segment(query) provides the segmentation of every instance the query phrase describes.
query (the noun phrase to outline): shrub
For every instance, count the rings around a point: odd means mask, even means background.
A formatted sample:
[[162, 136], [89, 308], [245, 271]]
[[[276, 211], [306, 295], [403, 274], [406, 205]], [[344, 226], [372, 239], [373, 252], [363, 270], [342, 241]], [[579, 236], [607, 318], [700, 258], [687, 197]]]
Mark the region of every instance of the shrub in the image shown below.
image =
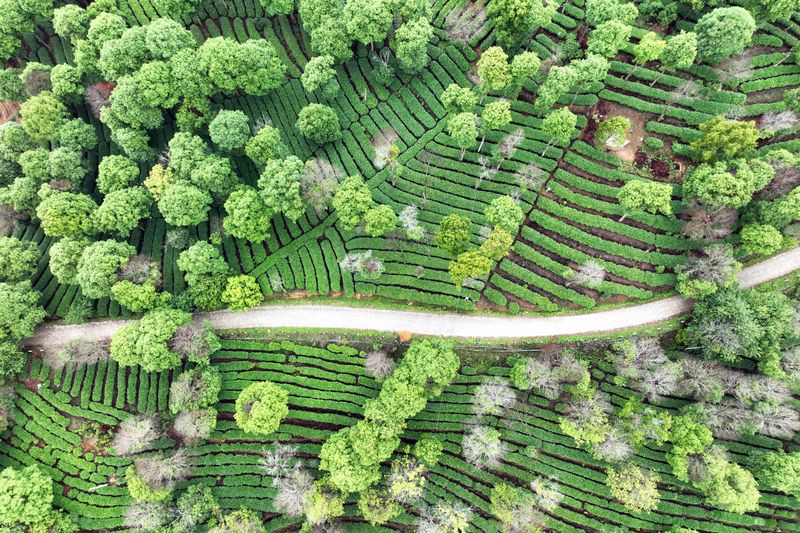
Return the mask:
[[253, 383], [243, 389], [236, 400], [235, 409], [235, 419], [239, 427], [246, 432], [262, 434], [271, 434], [277, 430], [281, 421], [288, 413], [288, 391], [270, 382]]

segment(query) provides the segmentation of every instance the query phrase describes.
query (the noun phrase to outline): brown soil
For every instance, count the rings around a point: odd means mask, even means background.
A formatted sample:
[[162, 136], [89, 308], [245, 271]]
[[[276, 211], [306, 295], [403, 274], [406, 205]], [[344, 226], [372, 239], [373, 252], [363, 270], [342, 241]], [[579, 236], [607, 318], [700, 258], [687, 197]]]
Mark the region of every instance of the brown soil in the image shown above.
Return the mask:
[[0, 102], [0, 124], [6, 123], [10, 120], [20, 121], [17, 113], [21, 105], [17, 102]]

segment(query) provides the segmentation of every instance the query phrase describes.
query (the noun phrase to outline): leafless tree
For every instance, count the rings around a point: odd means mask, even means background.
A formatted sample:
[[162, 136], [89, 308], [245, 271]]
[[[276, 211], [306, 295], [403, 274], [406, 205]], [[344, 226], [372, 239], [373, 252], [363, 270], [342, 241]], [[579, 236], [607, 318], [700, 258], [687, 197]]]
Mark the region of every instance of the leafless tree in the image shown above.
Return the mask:
[[304, 469], [300, 467], [291, 469], [287, 476], [277, 478], [273, 481], [273, 485], [277, 489], [274, 501], [274, 506], [276, 510], [290, 517], [300, 516], [304, 513], [307, 506], [307, 500], [309, 492], [313, 489], [313, 477]]
[[545, 181], [547, 176], [546, 172], [535, 164], [531, 162], [516, 173], [516, 180], [521, 191], [526, 192], [524, 191], [538, 192], [541, 188]]
[[118, 455], [125, 456], [129, 456], [142, 451], [146, 449], [150, 444], [161, 436], [160, 421], [152, 415], [142, 414], [127, 418], [121, 422], [117, 431], [112, 441], [112, 446]]
[[263, 449], [261, 453], [262, 456], [259, 462], [262, 469], [273, 479], [286, 477], [291, 473], [298, 462], [297, 455], [297, 447], [293, 445], [275, 441], [270, 449]]
[[432, 507], [427, 506], [420, 509], [420, 519], [417, 528], [417, 533], [450, 533], [462, 531], [465, 524], [469, 524], [473, 513], [469, 507], [460, 502], [455, 503], [445, 502], [441, 502]]
[[553, 479], [541, 477], [537, 477], [530, 483], [530, 487], [537, 501], [538, 506], [545, 510], [550, 511], [559, 506], [563, 498], [563, 493], [561, 492], [557, 482]]
[[499, 432], [491, 428], [484, 426], [473, 426], [464, 437], [462, 441], [462, 452], [467, 462], [476, 468], [481, 469], [489, 469], [496, 468], [507, 451], [507, 446], [501, 441]]
[[731, 86], [735, 87], [752, 77], [753, 72], [752, 67], [752, 59], [744, 57], [732, 58], [722, 63], [721, 65], [714, 69], [720, 82]]
[[635, 387], [640, 390], [645, 398], [652, 401], [664, 396], [673, 394], [677, 387], [677, 383], [681, 373], [681, 369], [679, 364], [675, 362], [666, 362], [662, 364], [650, 367], [643, 372]]
[[389, 493], [394, 500], [406, 504], [416, 500], [422, 497], [425, 482], [427, 470], [423, 464], [411, 456], [405, 456], [393, 461], [387, 479], [387, 484]]
[[800, 346], [796, 346], [784, 352], [781, 362], [781, 367], [786, 374], [788, 381], [794, 385], [795, 387], [800, 386]]
[[794, 409], [788, 405], [778, 405], [767, 402], [763, 402], [756, 405], [752, 412], [752, 422], [754, 427], [757, 432], [769, 436], [788, 440], [793, 438], [800, 429], [800, 414]]
[[166, 231], [164, 243], [165, 248], [172, 248], [176, 250], [184, 250], [196, 241], [196, 238], [190, 234], [185, 228], [174, 228]]
[[725, 391], [725, 384], [721, 376], [721, 366], [710, 361], [687, 357], [683, 357], [679, 362], [682, 374], [677, 383], [677, 394], [690, 397], [700, 401], [718, 400]]
[[741, 267], [740, 263], [734, 259], [731, 247], [723, 244], [719, 244], [706, 247], [687, 257], [686, 262], [678, 267], [678, 271], [686, 274], [691, 278], [707, 281], [717, 284], [723, 284], [729, 281]]
[[800, 171], [796, 163], [796, 159], [792, 153], [782, 149], [769, 151], [763, 158], [767, 162], [773, 167], [775, 174], [773, 178], [768, 185], [757, 194], [757, 199], [775, 199], [785, 195], [800, 184]]
[[143, 254], [140, 254], [130, 258], [126, 264], [119, 270], [118, 275], [121, 279], [127, 280], [137, 284], [141, 284], [154, 278], [158, 273], [158, 267], [151, 257]]
[[779, 381], [765, 376], [740, 374], [734, 383], [731, 384], [731, 394], [740, 401], [748, 405], [763, 402], [778, 405], [784, 404], [791, 400], [792, 396], [791, 392], [784, 383]]
[[473, 399], [473, 411], [477, 416], [492, 415], [500, 415], [515, 403], [516, 397], [507, 380], [500, 378], [490, 378], [477, 387]]
[[695, 200], [691, 200], [689, 203], [688, 215], [689, 219], [684, 226], [682, 233], [692, 239], [707, 242], [719, 240], [731, 235], [738, 221], [738, 213], [736, 209], [728, 207], [715, 208], [701, 205]]
[[779, 111], [765, 113], [760, 120], [760, 128], [767, 132], [774, 133], [778, 133], [795, 129], [800, 125], [800, 117], [798, 117], [796, 113], [790, 110]]
[[595, 448], [595, 455], [599, 458], [611, 462], [621, 462], [631, 455], [633, 451], [631, 444], [624, 433], [620, 430], [616, 428], [612, 428], [604, 437], [604, 441]]
[[210, 343], [213, 335], [211, 322], [206, 321], [201, 323], [195, 322], [178, 327], [172, 337], [168, 342], [170, 350], [180, 355], [184, 358], [196, 361], [208, 359], [213, 351], [213, 348]]
[[703, 407], [706, 414], [704, 421], [714, 435], [720, 438], [731, 439], [737, 439], [751, 424], [752, 416], [749, 407], [740, 402], [729, 400], [724, 400], [717, 404], [707, 404]]
[[184, 444], [192, 444], [209, 437], [216, 425], [217, 412], [213, 409], [199, 409], [195, 410], [185, 410], [178, 413], [173, 423], [173, 430], [182, 440]]
[[514, 154], [519, 146], [524, 142], [525, 138], [524, 129], [519, 128], [514, 130], [503, 138], [498, 147], [498, 154], [504, 158], [508, 158]]
[[335, 167], [326, 160], [318, 158], [312, 160], [307, 163], [305, 171], [301, 179], [301, 194], [307, 204], [313, 208], [318, 215], [324, 214], [328, 209], [329, 202], [332, 198], [339, 180], [339, 174]]
[[365, 370], [367, 374], [375, 379], [380, 380], [387, 378], [393, 371], [395, 367], [395, 362], [386, 352], [378, 350], [373, 350], [366, 355], [365, 362]]
[[187, 478], [191, 471], [191, 463], [190, 458], [183, 449], [179, 449], [171, 455], [161, 455], [145, 456], [137, 458], [134, 462], [136, 473], [152, 490], [172, 489], [179, 482]]
[[45, 351], [43, 358], [46, 364], [51, 368], [56, 370], [64, 368], [67, 364], [71, 363], [77, 366], [92, 365], [109, 359], [109, 340], [91, 341], [72, 340], [64, 347], [57, 350], [49, 350]]
[[425, 229], [419, 224], [418, 217], [418, 208], [414, 205], [407, 205], [400, 213], [398, 219], [402, 227], [405, 229], [407, 237], [412, 240], [417, 241], [421, 240], [425, 235]]
[[702, 86], [693, 81], [689, 80], [682, 83], [669, 93], [665, 106], [658, 120], [663, 120], [667, 113], [669, 108], [685, 99], [694, 99], [702, 95], [703, 91]]
[[567, 285], [577, 284], [592, 289], [598, 289], [606, 277], [606, 270], [601, 264], [592, 260], [590, 260], [580, 266], [578, 270], [574, 272], [571, 279]]
[[124, 523], [125, 527], [131, 530], [154, 531], [166, 526], [174, 517], [169, 508], [165, 503], [139, 500], [133, 500], [125, 511], [124, 516]]

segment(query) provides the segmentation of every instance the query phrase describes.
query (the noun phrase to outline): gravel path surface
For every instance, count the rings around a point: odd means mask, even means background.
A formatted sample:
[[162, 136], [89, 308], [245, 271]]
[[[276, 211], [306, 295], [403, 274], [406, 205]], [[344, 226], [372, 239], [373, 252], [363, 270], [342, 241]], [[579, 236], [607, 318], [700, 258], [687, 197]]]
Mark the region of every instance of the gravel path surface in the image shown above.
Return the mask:
[[[686, 313], [691, 309], [692, 302], [678, 295], [647, 303], [599, 312], [557, 316], [526, 317], [426, 312], [422, 311], [317, 304], [273, 305], [260, 307], [245, 311], [221, 311], [195, 314], [196, 319], [210, 320], [218, 329], [237, 329], [263, 327], [347, 329], [393, 332], [405, 331], [412, 334], [451, 337], [524, 338], [567, 336], [612, 332], [662, 322]], [[107, 338], [131, 320], [98, 321], [77, 325], [41, 325], [27, 344], [45, 348], [59, 346], [76, 339], [91, 341]], [[800, 248], [795, 248], [743, 269], [738, 276], [741, 286], [748, 288], [787, 275], [800, 267]]]

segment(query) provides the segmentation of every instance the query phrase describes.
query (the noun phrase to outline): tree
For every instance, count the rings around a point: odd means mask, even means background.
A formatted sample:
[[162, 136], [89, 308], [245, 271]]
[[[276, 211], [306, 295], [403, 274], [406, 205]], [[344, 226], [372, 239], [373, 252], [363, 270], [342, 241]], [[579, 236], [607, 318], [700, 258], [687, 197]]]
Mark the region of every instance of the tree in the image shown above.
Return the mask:
[[488, 4], [487, 13], [494, 26], [494, 31], [497, 41], [504, 46], [511, 48], [518, 44], [524, 39], [530, 37], [535, 30], [549, 24], [556, 11], [558, 4], [547, 0], [501, 0]]
[[765, 224], [747, 224], [740, 230], [741, 246], [742, 252], [747, 255], [768, 256], [773, 254], [779, 250], [783, 245], [784, 239], [780, 231], [773, 226]]
[[284, 388], [267, 381], [257, 383], [253, 383], [244, 388], [236, 399], [234, 416], [238, 426], [245, 432], [267, 435], [276, 432], [282, 420], [288, 413], [288, 393]]
[[507, 255], [513, 243], [514, 239], [513, 235], [500, 227], [495, 227], [481, 245], [478, 251], [484, 256], [494, 261], [498, 261]]
[[716, 207], [726, 206], [741, 207], [749, 203], [754, 193], [762, 189], [774, 177], [774, 169], [768, 164], [758, 160], [752, 160], [748, 161], [740, 159], [731, 162], [732, 172], [724, 161], [711, 164], [705, 163], [698, 166], [684, 179], [683, 189], [684, 195], [696, 197], [701, 203]]
[[[45, 318], [45, 311], [38, 305], [39, 293], [33, 290], [29, 281], [15, 283], [0, 283], [0, 297], [4, 304], [0, 310], [0, 341], [8, 341], [15, 342], [33, 335], [35, 327]], [[26, 359], [21, 353], [16, 368], [10, 368], [4, 364], [0, 372], [3, 376], [9, 376], [18, 372]]]
[[455, 214], [450, 214], [443, 218], [435, 235], [434, 241], [437, 246], [449, 252], [453, 255], [457, 255], [462, 252], [468, 243], [471, 235], [471, 223], [469, 219], [463, 216]]
[[759, 454], [755, 459], [756, 472], [760, 482], [768, 488], [800, 498], [800, 452], [794, 452], [786, 453], [782, 451], [775, 451]]
[[212, 366], [201, 366], [182, 372], [170, 385], [169, 406], [171, 414], [176, 414], [182, 411], [200, 409], [213, 406], [218, 402], [221, 389], [221, 378], [218, 370]]
[[83, 239], [65, 238], [59, 240], [52, 245], [49, 251], [49, 267], [51, 272], [61, 284], [76, 284], [76, 279], [78, 262], [83, 251], [88, 245], [90, 241]]
[[98, 206], [88, 195], [65, 192], [50, 191], [47, 197], [43, 199], [36, 209], [36, 216], [40, 219], [42, 228], [46, 235], [54, 237], [77, 237], [84, 234], [89, 233], [91, 216]]
[[389, 205], [381, 205], [372, 208], [367, 211], [364, 216], [365, 226], [365, 231], [370, 235], [374, 237], [382, 236], [391, 231], [397, 226], [398, 218]]
[[393, 16], [390, 3], [385, 0], [348, 0], [345, 4], [343, 16], [347, 32], [353, 38], [365, 45], [381, 41], [386, 37], [393, 20]]
[[261, 197], [265, 205], [274, 213], [283, 213], [290, 220], [295, 222], [303, 215], [305, 209], [300, 192], [300, 183], [305, 170], [305, 164], [294, 155], [282, 159], [269, 160], [258, 181]]
[[539, 71], [541, 67], [541, 60], [535, 52], [531, 51], [524, 51], [514, 56], [511, 62], [510, 68], [512, 79], [512, 83], [507, 89], [506, 94], [511, 98], [516, 99], [519, 95], [526, 81], [534, 77]]
[[546, 146], [541, 155], [543, 157], [553, 144], [557, 143], [565, 146], [570, 140], [577, 124], [577, 116], [567, 107], [563, 107], [548, 113], [542, 121], [541, 128], [550, 138]]
[[61, 129], [59, 136], [59, 143], [64, 147], [76, 151], [89, 151], [96, 147], [97, 143], [97, 137], [94, 127], [81, 119], [73, 119], [66, 122]]
[[183, 132], [177, 132], [168, 143], [169, 153], [169, 167], [174, 170], [177, 177], [184, 179], [189, 179], [193, 169], [200, 165], [207, 156], [208, 148], [205, 142], [199, 136]]
[[586, 20], [590, 25], [597, 26], [609, 21], [616, 20], [628, 24], [632, 24], [638, 16], [638, 12], [636, 6], [632, 3], [623, 3], [619, 0], [587, 0], [586, 5]]
[[100, 49], [97, 65], [102, 75], [107, 79], [116, 81], [125, 76], [133, 76], [152, 57], [148, 52], [146, 41], [147, 29], [141, 26], [125, 29], [120, 38], [111, 40]]
[[311, 46], [314, 53], [321, 55], [329, 55], [335, 58], [336, 62], [343, 62], [351, 58], [353, 54], [351, 45], [352, 40], [347, 30], [347, 23], [340, 17], [326, 17], [319, 26], [313, 29], [310, 34], [311, 40]]
[[451, 280], [457, 288], [461, 288], [467, 279], [476, 278], [488, 274], [491, 270], [492, 264], [492, 260], [485, 256], [478, 250], [472, 250], [460, 253], [455, 261], [451, 261], [449, 265], [449, 271]]
[[619, 51], [628, 41], [630, 37], [632, 29], [630, 25], [621, 22], [617, 20], [611, 20], [600, 25], [591, 32], [589, 37], [588, 52], [594, 54], [609, 58], [616, 56]]
[[153, 151], [148, 144], [150, 140], [146, 131], [132, 128], [120, 128], [112, 131], [112, 141], [128, 156], [132, 159], [138, 162], [144, 162], [149, 160], [153, 156]]
[[[673, 72], [682, 69], [687, 69], [693, 64], [697, 54], [697, 33], [680, 31], [682, 32], [669, 38], [661, 54], [660, 59], [663, 67], [662, 71], [668, 71]], [[661, 71], [651, 84], [651, 86], [658, 82], [662, 75]]]
[[139, 177], [140, 172], [138, 164], [129, 158], [119, 155], [110, 155], [103, 158], [98, 165], [98, 171], [97, 186], [101, 193], [106, 194], [126, 188], [136, 179]]
[[147, 190], [143, 187], [139, 186], [117, 190], [108, 194], [102, 203], [92, 215], [92, 223], [95, 230], [104, 233], [115, 233], [121, 236], [127, 236], [132, 229], [136, 227], [141, 219], [146, 218], [149, 214], [152, 200]]
[[712, 161], [724, 157], [732, 158], [739, 157], [745, 157], [755, 149], [757, 141], [764, 135], [758, 130], [754, 120], [746, 122], [726, 119], [721, 116], [717, 116], [699, 126], [701, 135], [690, 144], [695, 159], [704, 162]]
[[0, 69], [0, 101], [21, 101], [26, 97], [23, 89], [22, 82], [17, 71], [9, 68]]
[[467, 149], [477, 144], [478, 129], [477, 128], [478, 118], [474, 113], [464, 112], [454, 116], [448, 121], [447, 126], [448, 136], [449, 134], [461, 149], [461, 155], [460, 160], [462, 160]]
[[249, 309], [261, 303], [263, 295], [257, 281], [252, 276], [246, 275], [228, 277], [225, 288], [221, 296], [221, 300], [232, 310], [244, 310]]
[[141, 319], [118, 330], [112, 337], [110, 348], [110, 356], [122, 367], [139, 365], [145, 372], [158, 372], [170, 369], [181, 363], [181, 356], [169, 349], [168, 343], [179, 327], [191, 322], [191, 315], [185, 312], [165, 307], [160, 307], [147, 312]]
[[81, 71], [75, 67], [67, 64], [58, 64], [53, 67], [51, 74], [52, 93], [55, 97], [64, 100], [76, 99], [84, 93], [85, 88], [81, 83]]
[[281, 143], [280, 134], [276, 127], [269, 125], [264, 125], [259, 129], [255, 135], [248, 140], [244, 150], [246, 154], [259, 168], [264, 167], [270, 160], [279, 156]]
[[35, 270], [38, 262], [41, 257], [41, 253], [35, 242], [31, 241], [23, 241], [15, 237], [0, 237], [0, 282], [13, 282], [22, 281], [30, 277]]
[[697, 34], [697, 54], [700, 59], [710, 64], [716, 64], [727, 58], [742, 52], [751, 41], [756, 28], [756, 23], [752, 16], [746, 9], [737, 6], [714, 9], [701, 17], [695, 26], [694, 30]]
[[81, 153], [65, 147], [60, 147], [49, 153], [47, 165], [49, 175], [53, 180], [69, 182], [75, 190], [79, 188], [87, 172]]
[[176, 226], [193, 226], [205, 220], [212, 202], [211, 194], [193, 185], [177, 182], [171, 184], [166, 187], [157, 203], [159, 210], [167, 223]]
[[472, 111], [477, 103], [477, 97], [473, 91], [469, 88], [462, 87], [452, 82], [441, 94], [440, 99], [447, 112], [455, 114]]
[[757, 489], [757, 484], [752, 474], [737, 464], [728, 462], [722, 453], [708, 453], [704, 456], [705, 468], [703, 479], [694, 485], [705, 493], [707, 504], [729, 512], [742, 514], [757, 510], [760, 494]]
[[607, 476], [606, 483], [613, 497], [619, 501], [625, 507], [634, 512], [651, 512], [656, 508], [660, 500], [660, 496], [657, 488], [658, 476], [654, 473], [644, 470], [633, 464], [627, 464], [618, 470], [610, 469], [606, 471]]
[[194, 48], [196, 44], [195, 38], [190, 31], [185, 29], [182, 24], [170, 18], [158, 18], [147, 24], [146, 29], [145, 43], [149, 53], [153, 58], [166, 60], [173, 56], [178, 52], [185, 49]]
[[230, 152], [238, 150], [244, 147], [250, 137], [250, 129], [249, 120], [246, 114], [239, 110], [221, 110], [211, 122], [209, 125], [209, 135], [213, 143], [218, 147], [224, 151]]
[[733, 258], [731, 246], [719, 244], [706, 247], [689, 256], [685, 263], [675, 268], [678, 281], [677, 290], [686, 297], [697, 299], [703, 298], [713, 293], [721, 286], [730, 286], [736, 282], [735, 274], [741, 269], [741, 264]]
[[160, 163], [153, 166], [148, 175], [143, 182], [143, 185], [147, 188], [154, 200], [160, 200], [165, 190], [172, 182], [174, 178], [174, 172], [171, 168], [162, 166]]
[[295, 2], [294, 0], [259, 0], [259, 3], [264, 7], [267, 14], [270, 17], [278, 15], [288, 15], [293, 11]]
[[34, 142], [43, 143], [54, 140], [58, 137], [59, 130], [67, 120], [67, 108], [50, 92], [44, 91], [22, 103], [19, 110], [23, 127]]
[[301, 109], [296, 124], [297, 129], [302, 135], [318, 144], [323, 144], [341, 139], [341, 130], [338, 116], [335, 111], [331, 108], [322, 104], [312, 103]]
[[503, 531], [532, 533], [541, 529], [544, 524], [544, 518], [536, 513], [536, 501], [533, 494], [520, 487], [515, 487], [503, 482], [493, 485], [490, 494], [491, 512], [500, 523]]
[[272, 45], [264, 39], [251, 39], [242, 43], [223, 37], [214, 37], [204, 41], [197, 50], [197, 67], [222, 91], [230, 92], [239, 89], [251, 95], [264, 95], [281, 85], [285, 79], [286, 67], [281, 61]]
[[525, 215], [515, 200], [509, 196], [502, 196], [492, 200], [491, 204], [485, 209], [484, 213], [489, 223], [504, 230], [512, 235], [518, 233], [520, 224], [525, 220]]
[[117, 272], [128, 263], [130, 257], [136, 254], [136, 249], [131, 245], [113, 240], [95, 241], [84, 249], [78, 261], [75, 281], [80, 285], [82, 292], [86, 297], [95, 299], [110, 295], [111, 287], [117, 282]]
[[77, 5], [67, 4], [67, 5], [54, 9], [52, 22], [55, 32], [60, 36], [68, 39], [74, 43], [76, 40], [85, 38], [86, 32], [91, 15], [86, 10]]
[[[53, 497], [53, 480], [41, 472], [38, 466], [32, 465], [17, 471], [9, 466], [0, 473], [0, 526], [13, 530], [48, 531], [58, 531], [62, 533], [75, 533], [78, 528], [71, 520], [52, 509]], [[49, 528], [57, 519], [61, 527], [54, 529]]]
[[672, 191], [672, 186], [668, 184], [644, 180], [630, 180], [619, 191], [617, 198], [621, 205], [629, 210], [642, 210], [654, 214], [661, 213], [665, 215], [672, 215], [671, 201]]
[[427, 65], [429, 60], [427, 52], [428, 44], [433, 36], [433, 29], [427, 17], [421, 17], [415, 20], [408, 21], [401, 25], [395, 32], [395, 51], [398, 61], [406, 70], [413, 71], [417, 71], [423, 68]]
[[653, 32], [647, 32], [633, 48], [635, 67], [626, 75], [625, 79], [627, 79], [636, 71], [639, 66], [644, 65], [648, 62], [658, 60], [666, 48], [667, 42], [661, 39], [657, 33]]
[[366, 214], [372, 207], [374, 203], [369, 189], [360, 176], [349, 176], [340, 182], [333, 197], [332, 204], [345, 231], [350, 231], [360, 223]]
[[504, 50], [498, 46], [492, 46], [483, 52], [477, 62], [477, 72], [481, 80], [480, 88], [483, 93], [503, 91], [512, 81], [510, 66], [508, 62], [508, 56]]
[[490, 103], [485, 106], [481, 115], [482, 136], [478, 151], [480, 152], [485, 140], [486, 131], [491, 130], [500, 129], [508, 125], [512, 120], [510, 104], [508, 100], [502, 99]]
[[226, 284], [229, 267], [227, 263], [217, 247], [207, 242], [200, 241], [194, 244], [180, 254], [176, 263], [179, 269], [185, 272], [185, 279], [188, 285], [188, 292], [195, 306], [200, 309], [213, 309], [218, 307], [222, 304], [221, 296]]
[[340, 86], [336, 76], [336, 72], [333, 67], [335, 60], [331, 55], [324, 55], [311, 58], [306, 64], [301, 78], [301, 82], [305, 90], [311, 93], [319, 91], [324, 98], [333, 98], [340, 92]]
[[271, 213], [256, 189], [248, 186], [241, 186], [231, 193], [224, 205], [227, 214], [223, 221], [224, 230], [232, 236], [245, 239], [251, 242], [261, 242], [269, 238]]
[[238, 179], [233, 170], [231, 164], [230, 159], [213, 154], [207, 156], [191, 171], [190, 178], [191, 183], [203, 191], [222, 196], [227, 195], [234, 187]]
[[555, 66], [550, 69], [544, 82], [539, 86], [537, 97], [533, 107], [541, 114], [550, 110], [560, 97], [572, 90], [579, 78], [579, 72], [572, 66], [559, 67], [561, 66]]

